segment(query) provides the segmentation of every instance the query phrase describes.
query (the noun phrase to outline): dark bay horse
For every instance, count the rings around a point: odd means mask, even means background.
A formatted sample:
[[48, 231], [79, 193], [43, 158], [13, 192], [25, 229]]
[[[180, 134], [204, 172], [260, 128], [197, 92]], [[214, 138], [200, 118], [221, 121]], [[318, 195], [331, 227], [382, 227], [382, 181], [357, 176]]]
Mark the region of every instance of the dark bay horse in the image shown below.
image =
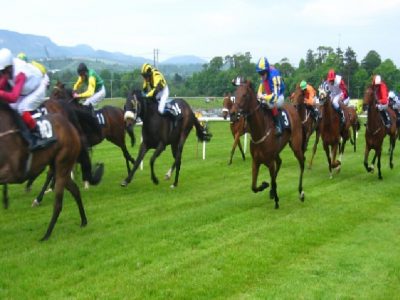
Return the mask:
[[[381, 160], [382, 146], [385, 136], [388, 134], [390, 138], [390, 146], [389, 151], [390, 159], [389, 163], [391, 170], [393, 167], [393, 152], [395, 147], [397, 134], [396, 118], [396, 114], [389, 106], [388, 111], [391, 123], [391, 127], [388, 129], [384, 126], [381, 115], [376, 106], [377, 102], [373, 88], [370, 85], [365, 92], [363, 102], [363, 107], [367, 109], [367, 119], [365, 135], [366, 142], [364, 158], [364, 165], [368, 173], [369, 172], [373, 172], [376, 158], [378, 159], [377, 165], [378, 169], [378, 178], [383, 179], [381, 172]], [[376, 150], [371, 165], [368, 165], [368, 157], [371, 149]]]
[[70, 176], [70, 172], [78, 158], [81, 148], [80, 138], [78, 132], [69, 121], [59, 114], [48, 115], [47, 120], [52, 124], [52, 129], [57, 139], [56, 142], [47, 148], [38, 150], [33, 153], [29, 152], [26, 142], [19, 133], [18, 121], [19, 115], [6, 104], [0, 101], [0, 184], [15, 183], [21, 183], [30, 178], [38, 176], [48, 165], [51, 168], [55, 177], [55, 200], [52, 217], [47, 230], [42, 240], [47, 240], [50, 236], [62, 209], [63, 195], [65, 187], [69, 191], [75, 200], [79, 209], [81, 220], [81, 226], [85, 226], [87, 221], [79, 189]]
[[125, 105], [125, 119], [128, 124], [134, 123], [139, 116], [143, 123], [142, 128], [142, 136], [143, 140], [140, 146], [139, 152], [133, 168], [126, 179], [120, 185], [124, 187], [129, 184], [145, 155], [150, 148], [155, 150], [150, 160], [151, 174], [151, 178], [154, 184], [158, 184], [158, 179], [155, 174], [154, 169], [154, 164], [156, 159], [165, 149], [167, 145], [171, 145], [171, 148], [174, 159], [172, 166], [169, 172], [170, 175], [176, 168], [174, 184], [170, 186], [175, 188], [178, 184], [182, 153], [185, 142], [194, 125], [197, 136], [201, 141], [209, 141], [211, 137], [206, 128], [202, 126], [194, 114], [188, 103], [182, 99], [173, 100], [178, 104], [181, 111], [181, 116], [176, 123], [168, 116], [161, 116], [158, 111], [158, 102], [153, 98], [143, 98], [140, 90], [133, 90], [127, 97]]
[[245, 81], [239, 78], [234, 81], [237, 86], [235, 97], [238, 111], [245, 116], [248, 124], [251, 137], [250, 149], [252, 157], [252, 190], [256, 193], [262, 191], [270, 185], [264, 180], [261, 185], [257, 186], [257, 181], [260, 165], [263, 164], [268, 167], [271, 179], [271, 183], [270, 198], [275, 200], [275, 209], [279, 208], [279, 200], [276, 179], [281, 166], [282, 160], [279, 154], [288, 143], [292, 149], [295, 156], [299, 163], [300, 171], [298, 190], [300, 200], [303, 201], [305, 196], [302, 183], [303, 177], [305, 159], [304, 154], [305, 146], [303, 132], [300, 118], [294, 106], [286, 103], [283, 107], [288, 116], [290, 125], [290, 130], [284, 130], [282, 137], [276, 137], [274, 133], [275, 127], [270, 112], [264, 112], [259, 103], [250, 81]]
[[[91, 130], [87, 130], [87, 128], [83, 128], [83, 131], [86, 135], [88, 140], [89, 146], [94, 146], [106, 139], [120, 148], [125, 159], [128, 174], [131, 170], [130, 166], [130, 162], [133, 166], [134, 160], [127, 149], [125, 141], [125, 132], [127, 132], [131, 140], [131, 146], [135, 145], [135, 139], [132, 126], [125, 127], [124, 114], [123, 109], [116, 107], [107, 105], [96, 111], [98, 111], [105, 118], [100, 120], [102, 124], [100, 124], [101, 130], [100, 134], [97, 134]], [[82, 111], [83, 107], [72, 96], [72, 90], [65, 88], [64, 84], [58, 82], [55, 86], [50, 96], [50, 100], [56, 100], [66, 102], [76, 110], [74, 111]]]
[[246, 122], [244, 117], [238, 115], [233, 108], [234, 103], [230, 94], [226, 95], [223, 100], [223, 105], [222, 114], [224, 119], [226, 120], [228, 115], [230, 116], [230, 129], [234, 139], [234, 143], [233, 143], [230, 156], [229, 165], [232, 164], [233, 155], [237, 146], [238, 146], [242, 156], [242, 159], [245, 160], [245, 156], [240, 139], [240, 137], [246, 133]]

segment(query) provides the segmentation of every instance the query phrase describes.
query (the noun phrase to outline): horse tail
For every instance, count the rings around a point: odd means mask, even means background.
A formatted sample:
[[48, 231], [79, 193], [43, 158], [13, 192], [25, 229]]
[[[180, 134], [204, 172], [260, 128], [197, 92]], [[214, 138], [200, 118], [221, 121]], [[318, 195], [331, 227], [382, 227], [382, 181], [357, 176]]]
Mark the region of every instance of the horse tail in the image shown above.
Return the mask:
[[211, 139], [212, 135], [209, 131], [207, 124], [207, 123], [203, 126], [197, 118], [196, 118], [193, 113], [194, 123], [194, 125], [196, 129], [196, 134], [199, 140], [202, 141], [209, 142]]

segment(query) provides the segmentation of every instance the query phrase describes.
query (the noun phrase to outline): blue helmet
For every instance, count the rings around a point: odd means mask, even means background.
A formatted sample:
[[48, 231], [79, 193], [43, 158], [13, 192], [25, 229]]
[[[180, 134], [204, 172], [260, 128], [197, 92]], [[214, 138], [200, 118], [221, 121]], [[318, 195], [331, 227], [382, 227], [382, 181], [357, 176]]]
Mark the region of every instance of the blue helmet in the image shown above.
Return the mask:
[[269, 71], [270, 67], [269, 63], [266, 57], [261, 57], [258, 62], [256, 66], [256, 69], [257, 73], [265, 72]]

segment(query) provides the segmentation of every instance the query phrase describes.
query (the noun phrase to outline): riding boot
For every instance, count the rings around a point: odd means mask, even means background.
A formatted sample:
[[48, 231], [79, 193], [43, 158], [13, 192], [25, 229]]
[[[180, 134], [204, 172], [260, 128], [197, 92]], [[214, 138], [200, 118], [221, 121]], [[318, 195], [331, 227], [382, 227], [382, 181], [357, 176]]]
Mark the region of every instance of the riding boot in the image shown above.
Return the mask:
[[279, 115], [275, 115], [277, 116], [273, 116], [273, 119], [275, 127], [275, 136], [281, 136], [282, 132], [282, 129]]
[[383, 110], [381, 111], [380, 112], [380, 113], [384, 123], [384, 126], [388, 129], [389, 129], [391, 125], [390, 122], [389, 115], [388, 117], [387, 111]]
[[345, 123], [345, 117], [344, 112], [340, 107], [337, 109], [335, 109], [339, 115], [340, 124], [340, 128], [344, 128], [343, 127]]

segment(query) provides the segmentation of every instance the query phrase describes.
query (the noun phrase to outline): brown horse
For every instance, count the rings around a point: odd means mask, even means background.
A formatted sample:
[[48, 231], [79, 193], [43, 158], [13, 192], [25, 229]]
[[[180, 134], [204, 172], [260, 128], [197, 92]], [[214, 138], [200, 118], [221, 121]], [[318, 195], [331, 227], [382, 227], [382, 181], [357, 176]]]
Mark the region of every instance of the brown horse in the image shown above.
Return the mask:
[[[341, 130], [340, 126], [340, 122], [338, 113], [334, 109], [330, 97], [326, 91], [322, 87], [319, 90], [319, 100], [322, 105], [321, 110], [322, 117], [320, 121], [318, 130], [321, 136], [323, 143], [324, 150], [326, 154], [327, 158], [330, 177], [331, 179], [333, 176], [333, 170], [340, 171], [341, 161], [336, 159], [337, 153], [343, 154], [344, 148], [346, 142], [349, 137], [349, 130], [345, 127]], [[313, 148], [312, 158], [311, 156], [310, 167], [316, 150], [317, 138]], [[342, 144], [340, 143], [342, 138]]]
[[[363, 102], [363, 107], [368, 109], [367, 116], [366, 130], [365, 134], [366, 144], [364, 158], [364, 165], [368, 173], [369, 172], [373, 172], [376, 158], [378, 158], [377, 167], [378, 165], [378, 178], [383, 179], [381, 172], [381, 162], [380, 162], [382, 150], [382, 146], [384, 138], [388, 134], [390, 138], [390, 146], [389, 150], [390, 158], [389, 164], [391, 169], [393, 168], [393, 152], [395, 147], [397, 134], [396, 115], [394, 111], [390, 108], [387, 109], [390, 117], [391, 125], [389, 129], [384, 126], [381, 115], [376, 106], [377, 102], [373, 88], [370, 85], [365, 92]], [[372, 163], [369, 167], [368, 162], [368, 157], [371, 149], [375, 149], [375, 154], [373, 158]]]
[[70, 177], [70, 173], [74, 165], [77, 160], [81, 149], [81, 145], [79, 135], [76, 129], [62, 116], [58, 114], [50, 115], [46, 119], [51, 123], [53, 132], [57, 139], [56, 142], [47, 148], [38, 150], [33, 153], [29, 152], [26, 142], [19, 133], [21, 129], [18, 126], [20, 118], [15, 111], [10, 108], [8, 104], [0, 102], [0, 145], [0, 184], [15, 183], [21, 183], [30, 178], [35, 177], [43, 171], [48, 166], [53, 170], [55, 178], [55, 202], [53, 210], [53, 214], [46, 232], [41, 240], [47, 240], [50, 236], [62, 209], [63, 195], [65, 187], [72, 194], [78, 206], [81, 219], [81, 226], [85, 226], [87, 221], [79, 189]]
[[[94, 132], [87, 127], [81, 128], [87, 137], [89, 146], [94, 146], [106, 139], [120, 148], [125, 159], [128, 174], [131, 170], [130, 163], [133, 165], [135, 161], [132, 157], [127, 149], [125, 141], [125, 132], [127, 132], [130, 137], [132, 146], [134, 145], [135, 139], [132, 127], [126, 127], [124, 120], [124, 111], [120, 108], [107, 105], [98, 110], [99, 114], [96, 114], [100, 127], [100, 132]], [[82, 107], [72, 96], [72, 90], [66, 89], [64, 84], [58, 82], [55, 86], [50, 96], [50, 100], [56, 100], [66, 102], [77, 111], [82, 111]]]
[[306, 141], [305, 139], [306, 149], [310, 138], [314, 131], [316, 131], [316, 135], [318, 135], [317, 121], [312, 117], [311, 112], [307, 109], [305, 104], [304, 101], [304, 96], [302, 91], [299, 85], [297, 85], [295, 90], [292, 94], [290, 98], [292, 102], [295, 106], [299, 114], [304, 132]]
[[357, 113], [355, 108], [351, 106], [343, 106], [345, 117], [346, 122], [345, 127], [349, 129], [350, 138], [350, 142], [353, 146], [353, 151], [356, 152], [357, 137], [357, 133], [360, 128], [360, 124]]
[[167, 174], [167, 179], [176, 168], [174, 183], [170, 187], [175, 188], [178, 184], [181, 162], [183, 148], [186, 140], [193, 127], [195, 127], [198, 139], [202, 141], [209, 141], [211, 136], [206, 127], [203, 127], [195, 116], [188, 103], [183, 99], [174, 99], [175, 103], [181, 111], [181, 115], [179, 119], [173, 120], [168, 116], [163, 116], [158, 113], [158, 104], [155, 98], [147, 98], [143, 97], [141, 91], [133, 90], [127, 97], [125, 105], [125, 117], [127, 123], [136, 122], [136, 118], [139, 116], [143, 123], [142, 128], [142, 136], [143, 140], [140, 146], [139, 152], [133, 168], [126, 179], [120, 185], [126, 187], [132, 179], [136, 171], [148, 150], [155, 149], [155, 150], [150, 160], [151, 178], [154, 184], [159, 183], [154, 171], [154, 164], [156, 159], [165, 149], [167, 145], [171, 145], [172, 152], [174, 159], [172, 166]]
[[305, 146], [302, 127], [300, 118], [294, 106], [286, 103], [283, 107], [289, 117], [290, 130], [284, 130], [282, 137], [276, 137], [274, 133], [275, 127], [270, 112], [264, 112], [259, 103], [250, 81], [245, 81], [238, 77], [234, 82], [237, 86], [235, 97], [238, 111], [245, 116], [248, 124], [251, 137], [250, 149], [252, 157], [252, 189], [254, 193], [262, 191], [269, 186], [267, 182], [263, 181], [261, 185], [257, 187], [257, 179], [260, 165], [263, 164], [268, 167], [271, 179], [271, 183], [270, 198], [275, 200], [275, 208], [279, 208], [279, 200], [276, 179], [282, 163], [280, 153], [285, 146], [289, 143], [300, 166], [300, 173], [298, 189], [300, 201], [304, 201], [305, 197], [302, 184], [305, 157], [304, 152]]
[[226, 120], [229, 113], [230, 119], [230, 129], [234, 139], [234, 143], [233, 143], [230, 156], [229, 165], [232, 164], [233, 155], [237, 146], [238, 146], [242, 156], [242, 159], [245, 160], [245, 156], [240, 139], [240, 137], [246, 133], [246, 122], [244, 117], [238, 116], [233, 109], [234, 102], [230, 94], [229, 94], [224, 97], [223, 101], [223, 105], [222, 114], [224, 119]]

